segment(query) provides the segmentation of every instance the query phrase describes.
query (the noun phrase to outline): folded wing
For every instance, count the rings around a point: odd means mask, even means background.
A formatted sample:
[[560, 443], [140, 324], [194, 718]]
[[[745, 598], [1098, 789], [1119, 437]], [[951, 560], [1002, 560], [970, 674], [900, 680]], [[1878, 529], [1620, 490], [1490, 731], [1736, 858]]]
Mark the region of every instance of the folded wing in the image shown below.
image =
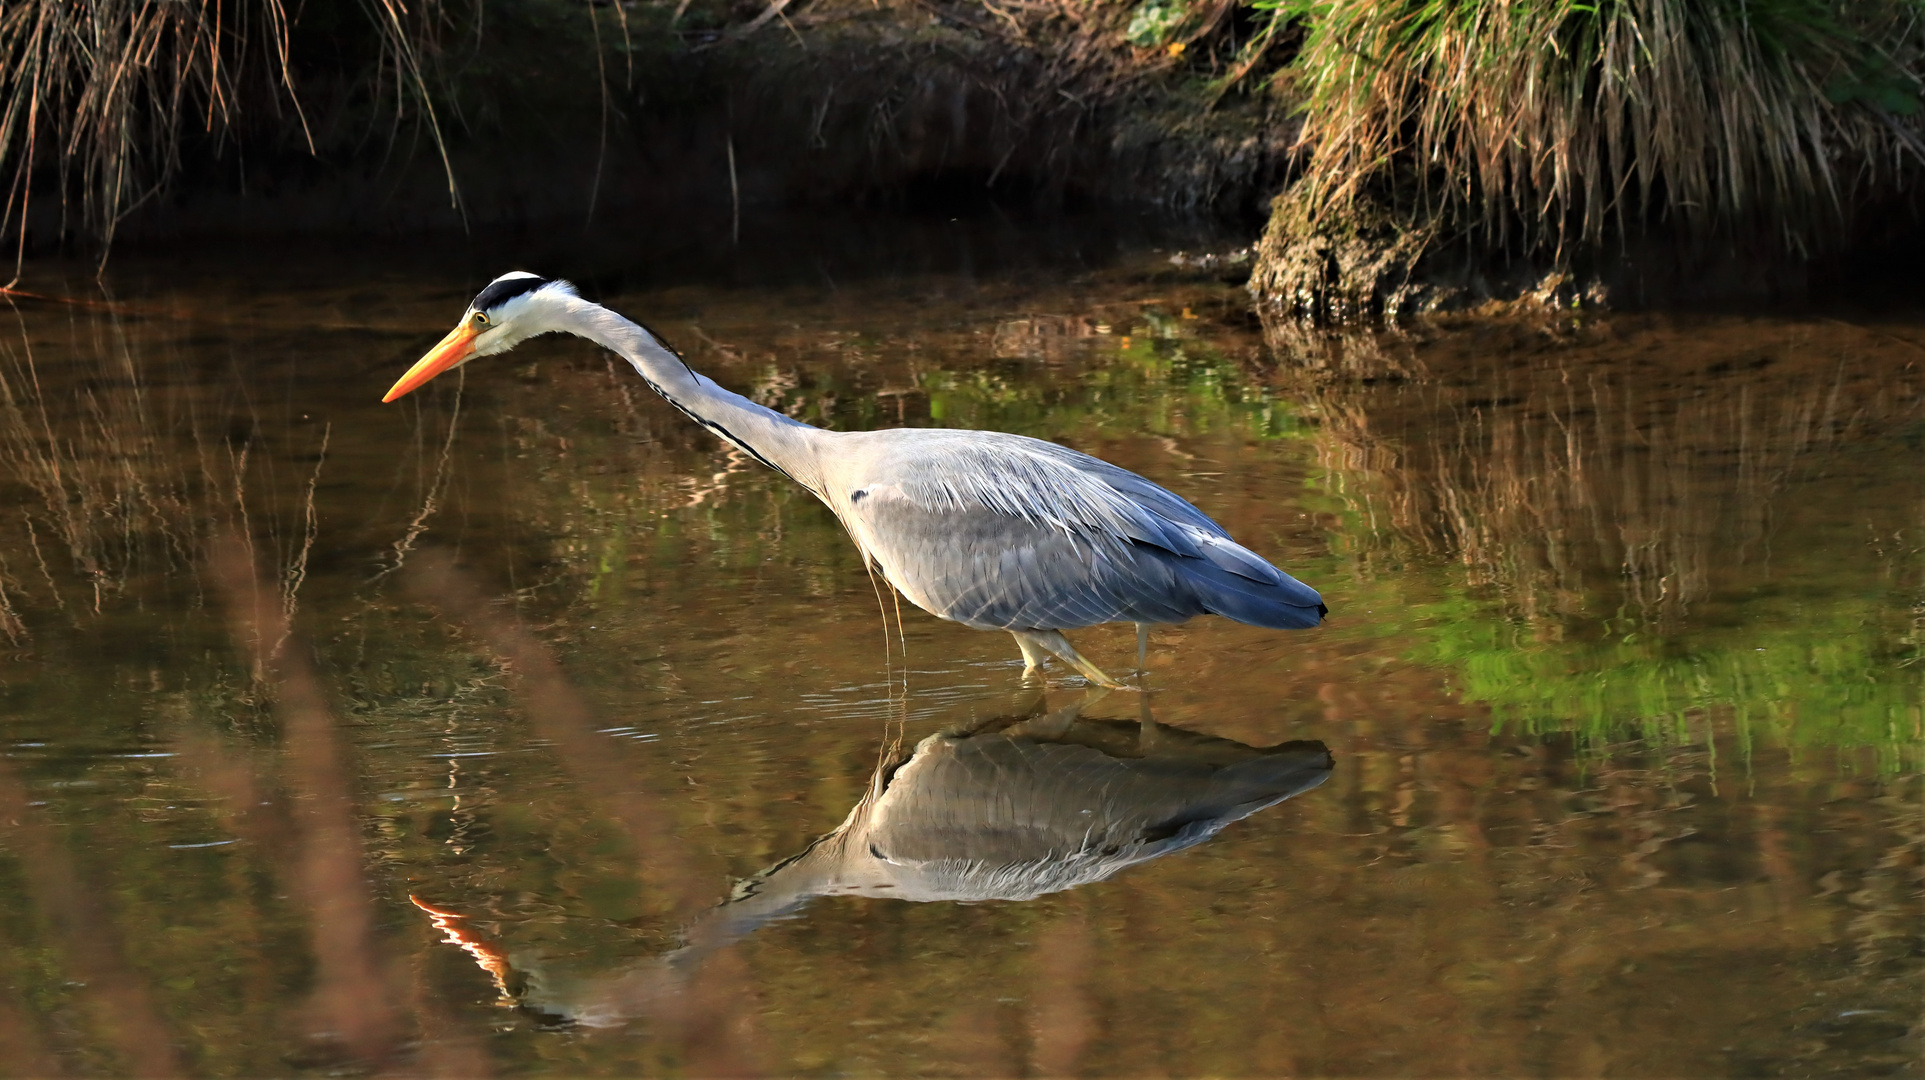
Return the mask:
[[1325, 610], [1317, 593], [1232, 540], [1222, 528], [1183, 499], [1133, 473], [1056, 444], [1003, 433], [923, 430], [906, 440], [896, 432], [875, 432], [867, 469], [836, 506], [857, 542], [906, 596], [927, 610], [974, 627], [988, 629], [1067, 629], [1114, 621], [1171, 623], [1210, 612], [1268, 628], [1316, 626]]

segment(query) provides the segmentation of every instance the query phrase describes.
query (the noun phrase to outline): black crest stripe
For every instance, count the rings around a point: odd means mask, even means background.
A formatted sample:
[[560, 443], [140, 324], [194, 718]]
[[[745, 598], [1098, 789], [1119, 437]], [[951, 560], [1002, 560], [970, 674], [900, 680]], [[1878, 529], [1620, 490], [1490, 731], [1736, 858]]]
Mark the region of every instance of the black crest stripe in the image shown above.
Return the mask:
[[532, 291], [548, 283], [547, 279], [532, 275], [493, 281], [477, 295], [471, 305], [472, 309], [478, 311], [488, 311], [510, 299]]

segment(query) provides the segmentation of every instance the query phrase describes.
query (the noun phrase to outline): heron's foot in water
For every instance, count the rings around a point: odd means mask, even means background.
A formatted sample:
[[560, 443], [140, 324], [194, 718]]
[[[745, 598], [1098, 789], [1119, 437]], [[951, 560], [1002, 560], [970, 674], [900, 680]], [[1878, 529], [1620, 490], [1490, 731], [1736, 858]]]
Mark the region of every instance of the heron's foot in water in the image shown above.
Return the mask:
[[1040, 675], [1048, 654], [1046, 649], [1022, 632], [1010, 631], [1021, 649], [1025, 663], [1024, 676], [1027, 677]]
[[1036, 630], [1022, 631], [1010, 630], [1024, 652], [1027, 674], [1039, 668], [1045, 653], [1052, 653], [1077, 670], [1086, 679], [1095, 685], [1109, 689], [1132, 690], [1136, 688], [1112, 679], [1076, 650], [1060, 632], [1051, 630]]

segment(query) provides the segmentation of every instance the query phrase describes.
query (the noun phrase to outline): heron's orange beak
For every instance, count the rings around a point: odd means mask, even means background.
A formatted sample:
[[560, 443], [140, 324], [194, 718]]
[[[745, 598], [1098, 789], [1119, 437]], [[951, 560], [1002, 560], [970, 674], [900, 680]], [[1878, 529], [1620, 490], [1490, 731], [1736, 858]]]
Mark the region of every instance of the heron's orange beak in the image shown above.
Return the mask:
[[393, 386], [382, 399], [385, 404], [411, 392], [442, 373], [457, 366], [474, 355], [473, 340], [477, 335], [476, 329], [465, 321], [453, 330], [407, 371]]

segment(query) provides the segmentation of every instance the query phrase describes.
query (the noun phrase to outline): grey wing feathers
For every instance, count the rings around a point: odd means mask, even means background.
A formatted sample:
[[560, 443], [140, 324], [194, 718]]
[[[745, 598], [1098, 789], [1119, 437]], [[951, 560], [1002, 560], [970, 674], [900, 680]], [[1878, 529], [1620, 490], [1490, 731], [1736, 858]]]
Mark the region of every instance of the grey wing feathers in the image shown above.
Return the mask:
[[1139, 558], [1135, 546], [1085, 532], [1041, 527], [980, 507], [934, 512], [907, 499], [884, 494], [863, 501], [875, 538], [868, 545], [887, 576], [913, 601], [932, 613], [982, 629], [1065, 629], [1116, 621], [1179, 622], [1199, 612], [1193, 605], [1170, 601], [1176, 581], [1159, 560]]
[[912, 601], [937, 614], [978, 628], [1066, 629], [1112, 621], [1179, 622], [1196, 614], [1216, 613], [1260, 626], [1314, 627], [1324, 611], [1318, 594], [1230, 539], [1223, 529], [1186, 501], [1134, 474], [1056, 444], [1001, 433], [919, 430], [908, 440], [893, 432], [864, 433], [880, 437], [867, 482], [851, 495], [845, 514], [854, 536]]

